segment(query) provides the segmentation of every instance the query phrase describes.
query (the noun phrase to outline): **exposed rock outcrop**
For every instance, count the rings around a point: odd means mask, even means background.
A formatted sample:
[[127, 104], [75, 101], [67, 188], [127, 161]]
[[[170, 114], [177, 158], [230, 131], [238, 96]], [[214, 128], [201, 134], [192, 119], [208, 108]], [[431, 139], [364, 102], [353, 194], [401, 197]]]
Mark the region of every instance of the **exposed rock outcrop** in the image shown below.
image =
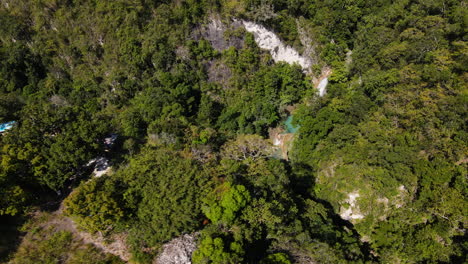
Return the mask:
[[270, 138], [272, 142], [275, 149], [274, 155], [273, 156], [280, 159], [289, 160], [288, 156], [290, 148], [294, 138], [294, 133], [283, 133], [284, 130], [280, 128], [269, 129]]
[[358, 197], [360, 197], [360, 193], [356, 191], [348, 194], [348, 198], [345, 202], [348, 204], [347, 208], [343, 207], [341, 207], [340, 214], [341, 218], [347, 220], [351, 220], [349, 221], [363, 219], [364, 217], [365, 216], [361, 214], [359, 207], [356, 203]]
[[238, 49], [242, 48], [244, 43], [244, 38], [239, 36], [231, 35], [228, 38], [225, 33], [229, 29], [237, 29], [243, 25], [238, 21], [231, 22], [228, 26], [222, 22], [220, 18], [215, 16], [212, 16], [209, 23], [196, 29], [192, 35], [194, 39], [198, 39], [202, 38], [210, 42], [211, 46], [218, 51], [222, 51], [232, 46]]
[[172, 240], [163, 246], [161, 254], [153, 261], [153, 264], [191, 264], [191, 257], [196, 248], [196, 238], [198, 234], [194, 233], [195, 234], [186, 234]]
[[[220, 60], [214, 60], [210, 62], [209, 62], [207, 66], [208, 81], [210, 82], [219, 83], [224, 89], [228, 89], [229, 87], [229, 81], [232, 75], [230, 68]], [[219, 100], [214, 100], [217, 101]]]
[[276, 34], [268, 30], [264, 27], [258, 24], [251, 22], [242, 20], [242, 22], [246, 30], [254, 35], [256, 43], [260, 48], [268, 50], [272, 56], [275, 62], [282, 61], [292, 64], [296, 63], [300, 65], [305, 72], [310, 72], [310, 67], [312, 66], [312, 62], [310, 58], [300, 55], [296, 50], [289, 46], [284, 44]]
[[326, 77], [327, 78], [323, 78], [319, 83], [317, 87], [317, 88], [319, 92], [319, 96], [323, 96], [326, 92], [326, 88], [328, 84], [328, 78]]
[[[197, 40], [202, 39], [209, 41], [212, 47], [218, 51], [222, 51], [232, 47], [240, 49], [244, 46], [244, 37], [240, 34], [231, 34], [242, 27], [248, 32], [252, 33], [257, 44], [260, 48], [268, 51], [275, 62], [285, 62], [291, 64], [298, 64], [307, 74], [312, 74], [312, 66], [318, 63], [318, 57], [316, 51], [317, 44], [312, 40], [310, 34], [306, 30], [303, 24], [298, 20], [297, 25], [301, 43], [304, 48], [302, 55], [292, 47], [283, 43], [279, 37], [273, 32], [261, 25], [250, 21], [233, 19], [230, 23], [223, 23], [221, 19], [216, 16], [211, 16], [208, 24], [199, 27], [194, 30], [192, 37]], [[229, 68], [221, 62], [209, 62], [207, 68], [210, 82], [219, 82], [224, 88], [228, 88], [227, 81], [231, 74]], [[319, 90], [319, 95], [322, 96], [326, 93], [326, 87], [328, 83], [328, 77], [331, 73], [330, 68], [324, 67], [320, 76], [313, 78], [314, 87]]]
[[88, 162], [87, 166], [94, 166], [94, 168], [93, 173], [94, 177], [100, 177], [111, 172], [112, 167], [111, 169], [110, 163], [108, 159], [104, 157], [98, 157], [94, 159], [93, 159]]

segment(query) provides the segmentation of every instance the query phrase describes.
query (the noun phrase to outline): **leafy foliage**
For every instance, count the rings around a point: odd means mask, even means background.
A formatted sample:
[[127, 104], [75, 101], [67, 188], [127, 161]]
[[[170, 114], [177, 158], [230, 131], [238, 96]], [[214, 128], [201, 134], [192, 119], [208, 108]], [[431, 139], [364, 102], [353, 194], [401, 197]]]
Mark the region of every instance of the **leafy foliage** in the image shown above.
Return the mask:
[[132, 220], [132, 236], [138, 239], [140, 244], [151, 246], [157, 245], [183, 233], [191, 232], [201, 225], [201, 200], [209, 187], [208, 178], [203, 170], [191, 160], [180, 157], [178, 153], [162, 149], [148, 149], [139, 156], [132, 160], [128, 166], [120, 171], [116, 177], [120, 178], [127, 187], [122, 192], [127, 207], [134, 211], [136, 218]]
[[[166, 1], [129, 0], [109, 1], [16, 0], [0, 5], [0, 122], [16, 121], [14, 128], [0, 135], [0, 215], [11, 217], [27, 216], [29, 210], [62, 198], [71, 188], [76, 187], [65, 201], [65, 212], [86, 230], [107, 234], [126, 231], [134, 262], [149, 262], [165, 242], [185, 233], [200, 232], [198, 248], [193, 255], [193, 263], [462, 263], [466, 252], [467, 192], [466, 72], [468, 66], [466, 36], [466, 2], [453, 0], [344, 1], [266, 0], [200, 0]], [[101, 257], [95, 249], [78, 248], [70, 233], [53, 231], [51, 235], [21, 246], [12, 259], [13, 263], [89, 263], [88, 255], [97, 262], [112, 263], [113, 258]], [[271, 55], [257, 46], [254, 35], [229, 24], [233, 17], [255, 21], [274, 31], [288, 44], [314, 59], [313, 73], [305, 73], [299, 66], [273, 62]], [[274, 149], [267, 138], [291, 113], [300, 127], [288, 152], [289, 161], [273, 159]], [[97, 179], [87, 179], [92, 169], [86, 164], [100, 155], [110, 160], [115, 174]], [[312, 85], [330, 69], [326, 96], [318, 97]], [[112, 133], [120, 135], [112, 148], [105, 144], [105, 138]], [[226, 23], [208, 33], [211, 22]], [[350, 210], [356, 218], [339, 217]], [[228, 43], [221, 49], [216, 42]]]
[[222, 237], [217, 237], [213, 238], [208, 236], [200, 242], [199, 249], [194, 253], [193, 258], [194, 263], [223, 263], [227, 264], [232, 263], [238, 263], [242, 260], [242, 256], [243, 252], [240, 245], [236, 242], [226, 243]]
[[250, 195], [244, 186], [238, 185], [231, 186], [227, 183], [220, 186], [212, 193], [206, 202], [207, 205], [203, 208], [203, 211], [208, 218], [213, 222], [216, 223], [220, 221], [227, 224], [231, 223], [235, 219], [238, 212], [245, 207], [250, 200]]
[[64, 213], [78, 218], [78, 223], [83, 227], [92, 232], [96, 232], [102, 230], [108, 230], [112, 228], [112, 225], [122, 220], [125, 216], [123, 205], [122, 197], [120, 197], [117, 188], [119, 185], [102, 177], [85, 183], [68, 196], [66, 200], [64, 201], [65, 209]]

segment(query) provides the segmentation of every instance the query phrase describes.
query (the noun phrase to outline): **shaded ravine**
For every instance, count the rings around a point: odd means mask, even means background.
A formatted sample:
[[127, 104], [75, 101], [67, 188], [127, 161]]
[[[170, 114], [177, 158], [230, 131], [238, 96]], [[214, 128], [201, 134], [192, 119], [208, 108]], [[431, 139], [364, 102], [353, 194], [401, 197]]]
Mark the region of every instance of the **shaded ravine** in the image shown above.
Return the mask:
[[[284, 44], [276, 34], [268, 30], [264, 27], [258, 24], [249, 21], [241, 20], [246, 30], [254, 35], [254, 39], [259, 47], [269, 51], [274, 61], [278, 62], [282, 61], [291, 64], [299, 64], [305, 73], [312, 75], [311, 67], [314, 65], [311, 59], [305, 56], [302, 56], [293, 48]], [[279, 128], [270, 129], [270, 138], [279, 152], [276, 158], [280, 158], [285, 160], [289, 160], [288, 156], [289, 149], [297, 132], [299, 127], [293, 127], [292, 124], [293, 115], [290, 115], [284, 122], [285, 129]], [[356, 192], [351, 194], [347, 201], [353, 206], [347, 210], [342, 210], [341, 214], [335, 213], [333, 207], [327, 201], [318, 201], [327, 207], [332, 212], [332, 218], [335, 224], [346, 228], [352, 231], [354, 238], [362, 239], [355, 228], [352, 220], [357, 219], [362, 219], [364, 216], [360, 214], [357, 205], [355, 205], [355, 199], [360, 195]], [[326, 88], [328, 84], [328, 78], [333, 71], [328, 67], [324, 67], [320, 75], [313, 78], [314, 87], [317, 91], [319, 96], [322, 97], [326, 94]], [[377, 257], [372, 255], [369, 244], [365, 243], [361, 241], [360, 250], [367, 260], [375, 260]], [[346, 57], [349, 62], [351, 53]]]

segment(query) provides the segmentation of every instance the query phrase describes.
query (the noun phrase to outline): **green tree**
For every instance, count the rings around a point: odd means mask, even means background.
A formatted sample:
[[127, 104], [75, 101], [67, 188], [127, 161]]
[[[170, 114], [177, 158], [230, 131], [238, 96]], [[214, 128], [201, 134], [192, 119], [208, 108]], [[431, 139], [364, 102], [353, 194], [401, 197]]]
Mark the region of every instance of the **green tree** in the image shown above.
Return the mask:
[[242, 261], [243, 250], [240, 244], [236, 242], [232, 242], [230, 243], [226, 241], [221, 237], [215, 237], [207, 236], [201, 241], [199, 246], [197, 250], [193, 253], [192, 260], [195, 264], [206, 264], [210, 263], [231, 264], [238, 263]]
[[181, 157], [179, 153], [166, 149], [160, 149], [144, 148], [140, 154], [131, 159], [129, 165], [119, 171], [113, 176], [123, 181], [127, 187], [123, 191], [123, 196], [127, 206], [134, 211], [136, 217], [132, 221], [131, 235], [139, 239], [138, 244], [153, 246], [157, 245], [183, 233], [194, 231], [202, 223], [201, 201], [210, 185], [206, 174], [194, 161]]
[[122, 199], [121, 194], [119, 194], [118, 185], [115, 181], [111, 181], [108, 177], [104, 176], [84, 183], [68, 196], [64, 203], [65, 208], [64, 213], [76, 219], [79, 225], [92, 233], [100, 231], [108, 232], [124, 219], [125, 215], [125, 210]]
[[260, 136], [256, 135], [238, 135], [234, 141], [230, 141], [225, 144], [222, 148], [222, 155], [226, 158], [235, 160], [240, 161], [248, 159], [256, 160], [256, 159], [268, 157], [272, 152], [272, 148], [271, 144]]
[[226, 183], [222, 185], [217, 187], [205, 200], [205, 205], [202, 209], [204, 213], [212, 222], [216, 223], [221, 222], [227, 224], [229, 224], [236, 219], [236, 217], [240, 210], [244, 208], [250, 201], [251, 197], [247, 189], [242, 185], [233, 185], [233, 187], [230, 183]]
[[292, 263], [287, 255], [283, 253], [274, 253], [276, 254], [271, 254], [269, 255], [259, 263], [263, 264], [290, 264]]

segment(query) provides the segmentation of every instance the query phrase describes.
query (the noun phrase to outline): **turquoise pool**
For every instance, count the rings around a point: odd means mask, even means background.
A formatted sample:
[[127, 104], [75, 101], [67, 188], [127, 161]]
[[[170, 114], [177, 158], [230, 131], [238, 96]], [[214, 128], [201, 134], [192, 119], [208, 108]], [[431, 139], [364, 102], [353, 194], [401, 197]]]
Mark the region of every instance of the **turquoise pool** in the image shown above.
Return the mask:
[[284, 123], [286, 129], [286, 133], [296, 133], [300, 127], [301, 126], [295, 126], [292, 124], [293, 118], [292, 114], [291, 116], [288, 117]]
[[11, 129], [16, 122], [14, 121], [9, 122], [0, 124], [0, 133], [1, 133], [7, 130]]

